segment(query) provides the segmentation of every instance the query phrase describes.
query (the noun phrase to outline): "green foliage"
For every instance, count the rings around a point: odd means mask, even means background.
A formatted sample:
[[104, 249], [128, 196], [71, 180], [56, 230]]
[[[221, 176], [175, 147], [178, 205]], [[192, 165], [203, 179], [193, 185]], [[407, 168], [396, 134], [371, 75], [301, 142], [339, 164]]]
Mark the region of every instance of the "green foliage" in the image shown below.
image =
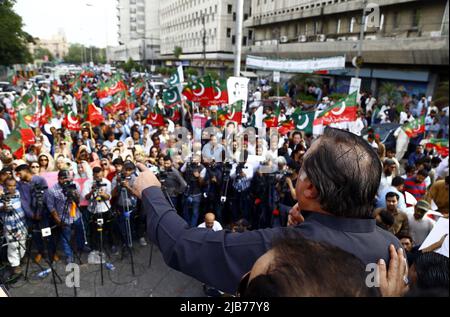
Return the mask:
[[[64, 58], [64, 62], [72, 64], [80, 64], [90, 62], [91, 52], [91, 48], [83, 45], [77, 44], [72, 44], [69, 48], [68, 54]], [[92, 47], [92, 56], [94, 64], [106, 64], [106, 51], [107, 50], [95, 47]]]
[[159, 67], [157, 68], [156, 68], [155, 72], [156, 74], [160, 74], [165, 76], [170, 75], [174, 72], [173, 71], [171, 68], [163, 67]]
[[441, 82], [436, 91], [434, 98], [434, 102], [438, 107], [442, 107], [448, 105], [449, 101], [449, 81], [445, 81]]
[[380, 89], [380, 100], [382, 104], [387, 104], [391, 101], [392, 101], [396, 104], [400, 103], [401, 101], [401, 95], [399, 91], [398, 92], [398, 88], [394, 83], [386, 82], [384, 83], [383, 83]]
[[174, 52], [173, 52], [176, 59], [179, 59], [180, 57], [183, 53], [183, 49], [181, 47], [177, 46], [174, 48]]
[[[329, 95], [330, 98], [336, 101], [339, 101], [345, 99], [348, 95], [346, 94], [334, 93]], [[315, 101], [316, 101], [315, 97], [314, 100]]]
[[130, 58], [127, 62], [122, 65], [121, 67], [124, 71], [129, 73], [135, 71], [142, 72], [145, 70], [143, 66], [134, 61]]
[[48, 57], [48, 61], [54, 61], [54, 57], [52, 53], [47, 49], [46, 48], [38, 47], [35, 51], [33, 56], [35, 60], [44, 60], [46, 55]]
[[14, 12], [13, 7], [15, 3], [15, 0], [4, 0], [0, 6], [0, 65], [8, 66], [16, 64], [24, 64], [32, 61], [32, 57], [27, 47], [27, 43], [32, 42], [32, 37], [27, 33], [23, 31], [23, 25], [22, 18]]
[[216, 71], [212, 70], [207, 70], [206, 75], [209, 75], [213, 80], [217, 80], [221, 78], [220, 74]]
[[184, 70], [185, 76], [186, 78], [190, 78], [194, 76], [198, 77], [199, 75], [199, 73], [197, 69], [193, 68], [188, 68]]

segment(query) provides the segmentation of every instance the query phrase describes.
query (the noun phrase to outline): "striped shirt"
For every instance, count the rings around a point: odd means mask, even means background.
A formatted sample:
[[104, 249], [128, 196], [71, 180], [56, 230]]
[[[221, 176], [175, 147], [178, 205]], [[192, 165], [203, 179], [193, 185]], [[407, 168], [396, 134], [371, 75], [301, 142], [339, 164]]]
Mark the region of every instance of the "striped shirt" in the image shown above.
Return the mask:
[[[47, 205], [50, 212], [56, 210], [61, 220], [66, 224], [70, 225], [77, 221], [81, 216], [80, 212], [78, 208], [76, 210], [76, 214], [74, 218], [70, 217], [70, 210], [71, 206], [68, 206], [67, 210], [64, 210], [67, 200], [66, 196], [64, 195], [62, 186], [58, 183], [52, 187], [48, 192], [47, 199]], [[80, 186], [75, 182], [79, 196], [80, 194]]]
[[405, 190], [415, 197], [417, 201], [421, 200], [426, 193], [427, 191], [427, 187], [425, 182], [419, 183], [421, 184], [416, 183], [416, 177], [410, 177], [412, 178], [408, 178], [405, 180], [405, 184], [404, 186]]
[[[13, 211], [8, 211], [0, 213], [3, 225], [4, 235], [9, 240], [15, 240], [12, 234], [17, 238], [21, 239], [26, 238], [27, 232], [25, 214], [22, 208], [19, 190], [15, 192], [14, 197], [8, 204], [12, 207]], [[3, 202], [0, 202], [0, 208], [3, 208], [4, 204]]]

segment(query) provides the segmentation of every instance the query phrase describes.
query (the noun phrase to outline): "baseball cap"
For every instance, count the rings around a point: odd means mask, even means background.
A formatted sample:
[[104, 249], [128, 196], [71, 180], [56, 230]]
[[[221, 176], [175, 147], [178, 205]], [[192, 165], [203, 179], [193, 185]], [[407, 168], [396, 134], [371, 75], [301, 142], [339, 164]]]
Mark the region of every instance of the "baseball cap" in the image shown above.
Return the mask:
[[416, 208], [421, 209], [425, 211], [427, 211], [431, 210], [431, 206], [427, 201], [423, 200], [422, 200], [417, 203]]

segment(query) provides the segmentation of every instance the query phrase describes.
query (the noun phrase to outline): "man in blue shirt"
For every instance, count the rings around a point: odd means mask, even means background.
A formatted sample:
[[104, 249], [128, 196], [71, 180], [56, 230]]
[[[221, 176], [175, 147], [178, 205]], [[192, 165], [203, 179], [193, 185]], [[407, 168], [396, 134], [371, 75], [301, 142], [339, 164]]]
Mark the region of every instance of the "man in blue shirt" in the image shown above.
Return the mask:
[[408, 159], [408, 165], [413, 166], [415, 166], [417, 162], [424, 158], [425, 156], [424, 152], [424, 148], [422, 145], [418, 145], [415, 152], [410, 154], [409, 158]]
[[[37, 248], [38, 253], [35, 257], [35, 262], [40, 263], [42, 256], [45, 253], [43, 240], [40, 231], [42, 228], [46, 228], [50, 226], [48, 210], [45, 203], [48, 192], [48, 183], [43, 177], [32, 174], [29, 164], [24, 164], [17, 167], [15, 171], [20, 180], [17, 185], [17, 188], [20, 193], [22, 206], [26, 216], [27, 225], [32, 231], [33, 242]], [[55, 255], [55, 247], [53, 239], [49, 239], [50, 252]], [[57, 260], [55, 256], [53, 260]]]
[[380, 182], [382, 169], [381, 163], [376, 153], [364, 139], [345, 131], [327, 128], [324, 135], [312, 145], [304, 157], [304, 161], [296, 189], [298, 204], [291, 212], [290, 222], [295, 228], [281, 228], [267, 229], [242, 233], [212, 232], [204, 229], [192, 228], [181, 218], [168, 202], [161, 190], [161, 185], [153, 173], [140, 163], [138, 167], [142, 172], [133, 186], [142, 200], [144, 211], [147, 215], [147, 229], [149, 237], [160, 249], [167, 264], [171, 267], [225, 292], [234, 294], [243, 275], [251, 270], [255, 262], [271, 248], [272, 241], [287, 230], [298, 230], [305, 238], [317, 241], [327, 242], [356, 256], [366, 264], [376, 264], [381, 259], [389, 263], [389, 246], [394, 245], [397, 249], [401, 248], [400, 242], [391, 234], [376, 226], [376, 220], [372, 218], [373, 204]]

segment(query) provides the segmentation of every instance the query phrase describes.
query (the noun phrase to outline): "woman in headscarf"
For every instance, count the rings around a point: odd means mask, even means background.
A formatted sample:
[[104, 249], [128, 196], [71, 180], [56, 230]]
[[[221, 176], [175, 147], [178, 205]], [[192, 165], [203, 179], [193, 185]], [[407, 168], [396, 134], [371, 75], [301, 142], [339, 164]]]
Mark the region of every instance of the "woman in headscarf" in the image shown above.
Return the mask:
[[40, 166], [40, 174], [48, 172], [52, 172], [56, 170], [55, 169], [54, 161], [50, 154], [46, 153], [41, 153], [38, 158], [38, 162]]

